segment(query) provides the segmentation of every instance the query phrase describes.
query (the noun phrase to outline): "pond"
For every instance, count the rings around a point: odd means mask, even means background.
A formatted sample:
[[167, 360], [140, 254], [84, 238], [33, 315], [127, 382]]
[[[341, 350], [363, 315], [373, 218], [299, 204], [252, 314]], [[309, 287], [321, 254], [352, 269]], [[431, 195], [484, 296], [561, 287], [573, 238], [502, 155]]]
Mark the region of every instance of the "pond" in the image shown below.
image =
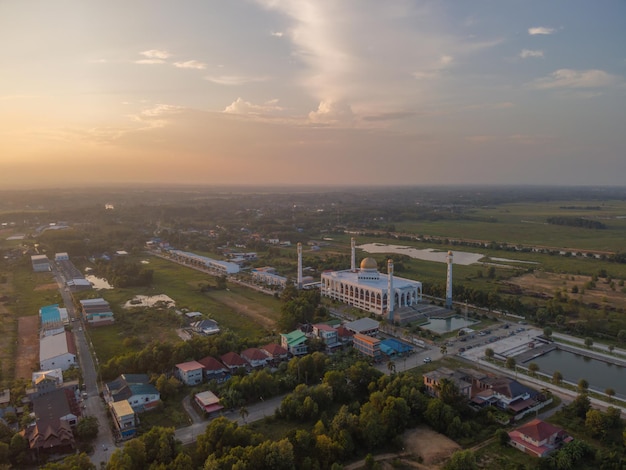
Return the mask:
[[577, 384], [579, 380], [584, 378], [590, 384], [590, 388], [598, 391], [603, 392], [608, 388], [613, 388], [619, 396], [626, 397], [626, 368], [578, 354], [558, 349], [528, 361], [525, 366], [532, 362], [537, 364], [541, 372], [551, 375], [558, 370], [563, 376], [566, 381]]
[[446, 333], [470, 326], [478, 322], [474, 320], [466, 319], [459, 316], [454, 316], [446, 318], [431, 318], [429, 322], [419, 326], [421, 327], [440, 334]]

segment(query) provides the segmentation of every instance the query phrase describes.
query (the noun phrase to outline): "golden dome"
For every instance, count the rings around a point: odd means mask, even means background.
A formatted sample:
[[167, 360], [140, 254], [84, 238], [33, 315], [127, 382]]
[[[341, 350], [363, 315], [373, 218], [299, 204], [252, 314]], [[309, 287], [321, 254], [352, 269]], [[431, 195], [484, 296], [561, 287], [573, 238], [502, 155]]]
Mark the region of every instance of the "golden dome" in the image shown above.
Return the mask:
[[367, 257], [362, 260], [360, 265], [360, 269], [369, 270], [377, 270], [377, 263], [375, 259], [370, 257]]

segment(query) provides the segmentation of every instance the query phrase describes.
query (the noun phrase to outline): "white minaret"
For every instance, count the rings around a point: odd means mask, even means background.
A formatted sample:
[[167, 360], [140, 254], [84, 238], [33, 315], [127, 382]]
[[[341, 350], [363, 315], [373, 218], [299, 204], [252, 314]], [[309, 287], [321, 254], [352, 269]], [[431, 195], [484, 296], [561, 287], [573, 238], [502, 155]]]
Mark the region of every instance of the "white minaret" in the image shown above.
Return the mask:
[[351, 239], [351, 270], [352, 272], [356, 272], [356, 266], [355, 247], [355, 239], [353, 236]]
[[392, 259], [389, 259], [387, 264], [388, 276], [388, 299], [387, 303], [388, 307], [388, 319], [390, 322], [393, 321], [394, 307], [394, 299], [395, 297], [393, 289], [393, 263]]
[[297, 288], [302, 290], [303, 278], [302, 254], [302, 244], [298, 242], [297, 247], [298, 264], [297, 269]]
[[446, 293], [446, 308], [452, 309], [452, 273], [453, 255], [452, 251], [448, 251], [447, 258], [446, 256], [447, 264], [447, 272]]

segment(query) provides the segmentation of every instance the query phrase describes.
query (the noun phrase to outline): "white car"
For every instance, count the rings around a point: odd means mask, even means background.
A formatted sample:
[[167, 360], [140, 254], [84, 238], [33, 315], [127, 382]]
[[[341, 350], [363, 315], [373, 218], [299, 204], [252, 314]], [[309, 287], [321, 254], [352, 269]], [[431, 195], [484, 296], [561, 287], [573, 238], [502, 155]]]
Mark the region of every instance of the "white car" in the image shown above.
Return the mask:
[[429, 357], [427, 357], [423, 359], [424, 364], [425, 363], [429, 363], [431, 362], [431, 358]]

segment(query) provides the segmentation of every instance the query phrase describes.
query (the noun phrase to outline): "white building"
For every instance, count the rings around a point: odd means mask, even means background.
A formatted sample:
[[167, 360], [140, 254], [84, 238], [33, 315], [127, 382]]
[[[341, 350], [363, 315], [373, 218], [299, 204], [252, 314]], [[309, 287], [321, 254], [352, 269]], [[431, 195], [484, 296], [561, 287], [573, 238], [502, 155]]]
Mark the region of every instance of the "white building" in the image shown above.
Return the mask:
[[71, 333], [67, 331], [56, 335], [44, 336], [40, 341], [40, 370], [44, 370], [57, 369], [66, 370], [76, 365], [76, 347]]
[[[352, 267], [348, 270], [323, 272], [321, 278], [321, 295], [361, 309], [362, 310], [380, 315], [392, 316], [394, 309], [413, 306], [422, 300], [422, 282], [397, 277], [393, 275], [393, 263], [389, 262], [389, 274], [379, 274], [376, 260], [369, 257], [362, 260], [360, 268], [356, 270], [354, 251], [354, 239], [352, 239]], [[394, 292], [391, 298], [389, 292]]]
[[192, 253], [179, 250], [170, 250], [169, 253], [172, 259], [178, 262], [207, 270], [215, 274], [224, 275], [235, 274], [239, 272], [239, 264], [223, 261], [215, 260], [210, 258]]

